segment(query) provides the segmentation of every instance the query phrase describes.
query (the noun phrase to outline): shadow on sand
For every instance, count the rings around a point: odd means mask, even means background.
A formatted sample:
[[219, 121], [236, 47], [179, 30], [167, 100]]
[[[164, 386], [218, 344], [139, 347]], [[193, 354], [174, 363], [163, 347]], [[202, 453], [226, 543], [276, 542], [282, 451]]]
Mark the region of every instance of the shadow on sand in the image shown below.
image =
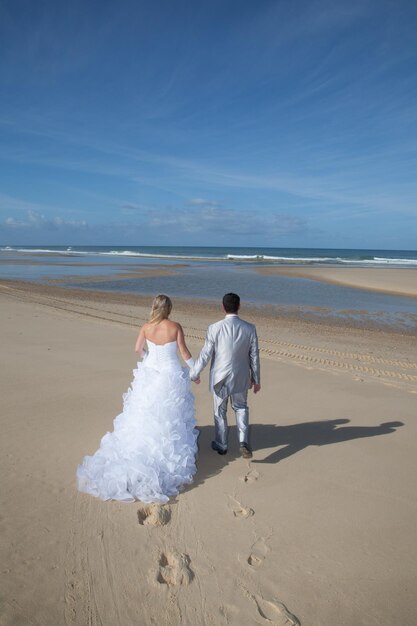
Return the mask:
[[[361, 438], [372, 437], [394, 433], [398, 427], [403, 426], [403, 422], [398, 421], [386, 422], [376, 426], [343, 426], [349, 423], [350, 419], [336, 419], [301, 423], [283, 426], [264, 424], [251, 424], [251, 443], [256, 457], [260, 456], [259, 451], [264, 449], [279, 448], [262, 459], [253, 459], [252, 463], [277, 463], [301, 451], [309, 446], [321, 446], [330, 445]], [[217, 474], [228, 464], [240, 456], [237, 441], [236, 426], [231, 426], [229, 433], [229, 449], [227, 455], [221, 456], [212, 450], [210, 445], [214, 434], [214, 428], [210, 426], [200, 427], [198, 466], [198, 470], [192, 487], [196, 487], [212, 476]]]

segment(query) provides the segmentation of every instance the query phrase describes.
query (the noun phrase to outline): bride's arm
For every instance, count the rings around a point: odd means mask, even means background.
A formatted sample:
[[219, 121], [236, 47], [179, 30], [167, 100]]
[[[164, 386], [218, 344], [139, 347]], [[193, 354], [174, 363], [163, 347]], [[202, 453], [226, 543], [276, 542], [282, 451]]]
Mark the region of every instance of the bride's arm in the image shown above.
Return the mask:
[[187, 347], [184, 336], [183, 330], [180, 324], [178, 324], [177, 343], [180, 353], [182, 357], [189, 367], [190, 367], [189, 361], [192, 360], [192, 356], [190, 352]]
[[142, 327], [139, 332], [136, 343], [135, 348], [135, 352], [139, 353], [139, 357], [144, 357], [146, 353], [144, 349], [145, 342], [146, 340], [144, 331], [144, 327]]

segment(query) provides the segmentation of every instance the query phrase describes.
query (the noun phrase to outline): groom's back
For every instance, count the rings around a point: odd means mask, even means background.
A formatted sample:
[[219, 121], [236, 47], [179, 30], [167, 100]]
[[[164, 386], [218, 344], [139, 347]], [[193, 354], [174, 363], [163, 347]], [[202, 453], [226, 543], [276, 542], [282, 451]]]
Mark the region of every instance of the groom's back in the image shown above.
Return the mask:
[[255, 326], [235, 315], [227, 317], [212, 325], [213, 331], [213, 336], [215, 340], [215, 349], [220, 348], [228, 353], [232, 357], [237, 356], [238, 354], [242, 356], [242, 350], [248, 358], [250, 343], [252, 336], [255, 331]]
[[228, 394], [242, 391], [247, 389], [250, 376], [251, 349], [256, 341], [256, 330], [254, 325], [243, 320], [236, 315], [232, 315], [212, 325], [208, 331], [214, 344], [211, 367], [211, 387], [214, 388], [220, 384]]

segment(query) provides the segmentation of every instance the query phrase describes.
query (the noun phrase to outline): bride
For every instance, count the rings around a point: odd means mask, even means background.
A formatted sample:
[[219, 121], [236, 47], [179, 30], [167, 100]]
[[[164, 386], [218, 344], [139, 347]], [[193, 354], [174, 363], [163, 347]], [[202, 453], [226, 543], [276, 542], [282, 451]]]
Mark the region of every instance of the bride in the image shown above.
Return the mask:
[[[78, 490], [106, 500], [154, 502], [164, 503], [177, 494], [183, 485], [191, 483], [196, 470], [195, 462], [198, 432], [195, 427], [194, 402], [188, 370], [182, 367], [177, 355], [177, 347], [188, 367], [193, 366], [193, 360], [185, 342], [183, 331], [179, 324], [168, 319], [172, 308], [171, 299], [165, 295], [158, 295], [153, 302], [150, 320], [140, 329], [135, 348], [143, 360], [137, 364], [131, 386], [124, 395], [123, 412], [114, 419], [114, 430], [103, 437], [99, 448], [93, 456], [86, 456], [77, 470]], [[146, 342], [149, 351], [143, 350]]]

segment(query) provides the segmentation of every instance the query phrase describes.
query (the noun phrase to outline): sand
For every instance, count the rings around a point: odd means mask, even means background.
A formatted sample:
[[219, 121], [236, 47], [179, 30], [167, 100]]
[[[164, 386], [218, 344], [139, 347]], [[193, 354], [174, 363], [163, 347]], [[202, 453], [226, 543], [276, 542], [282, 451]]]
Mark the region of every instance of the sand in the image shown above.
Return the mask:
[[[196, 482], [166, 507], [103, 502], [76, 491], [75, 470], [84, 455], [93, 453], [120, 410], [136, 359], [133, 351], [137, 326], [147, 317], [147, 299], [120, 300], [110, 295], [79, 295], [52, 287], [39, 289], [5, 282], [0, 286], [1, 370], [1, 527], [0, 620], [1, 626], [136, 625], [235, 626], [301, 624], [316, 626], [393, 626], [417, 623], [417, 536], [416, 468], [417, 464], [417, 377], [416, 338], [396, 333], [320, 326], [293, 320], [259, 318], [258, 329], [261, 340], [262, 391], [250, 397], [253, 461], [239, 458], [233, 417], [229, 453], [222, 458], [209, 448], [213, 431], [206, 372], [200, 386], [195, 386], [200, 445]], [[216, 308], [179, 304], [172, 316], [183, 323], [194, 356], [201, 345], [207, 323], [219, 316]]]
[[256, 272], [266, 275], [281, 275], [291, 277], [297, 277], [362, 289], [412, 297], [417, 297], [417, 268], [366, 268], [360, 267], [356, 268], [348, 267], [272, 267], [258, 267]]

